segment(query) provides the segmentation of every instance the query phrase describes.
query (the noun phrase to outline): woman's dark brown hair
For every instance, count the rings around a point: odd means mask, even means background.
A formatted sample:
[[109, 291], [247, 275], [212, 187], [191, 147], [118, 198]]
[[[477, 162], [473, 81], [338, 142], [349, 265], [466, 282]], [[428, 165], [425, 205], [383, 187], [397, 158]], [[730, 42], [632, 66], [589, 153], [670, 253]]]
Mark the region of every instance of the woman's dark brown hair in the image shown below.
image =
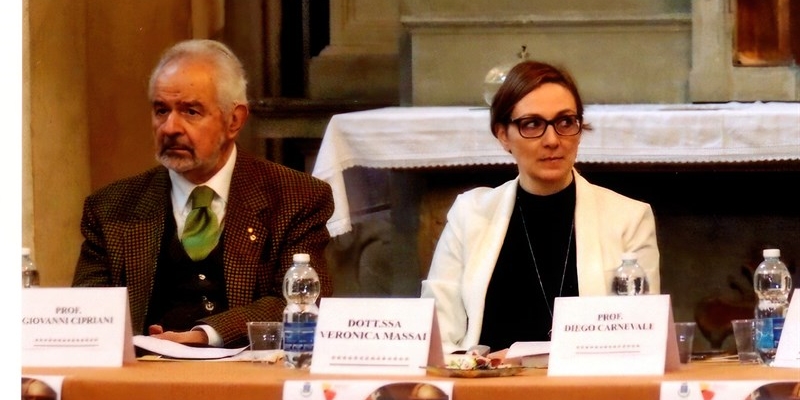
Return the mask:
[[[524, 61], [517, 64], [512, 68], [494, 96], [490, 110], [490, 128], [496, 137], [499, 127], [509, 123], [511, 119], [511, 114], [516, 104], [525, 96], [545, 83], [553, 83], [563, 86], [573, 95], [577, 109], [577, 114], [582, 121], [584, 108], [580, 95], [571, 75], [565, 70], [557, 68], [549, 64], [535, 61]], [[583, 124], [583, 130], [590, 130], [589, 124]]]

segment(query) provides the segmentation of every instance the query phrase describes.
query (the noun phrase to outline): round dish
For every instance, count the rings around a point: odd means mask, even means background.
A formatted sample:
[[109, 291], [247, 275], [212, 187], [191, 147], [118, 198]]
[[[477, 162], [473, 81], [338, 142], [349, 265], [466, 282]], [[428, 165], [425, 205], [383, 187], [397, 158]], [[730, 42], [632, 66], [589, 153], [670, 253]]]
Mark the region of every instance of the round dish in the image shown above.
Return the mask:
[[470, 378], [500, 377], [517, 375], [529, 368], [523, 367], [513, 366], [490, 369], [460, 369], [431, 366], [427, 366], [426, 370], [433, 375], [444, 377]]

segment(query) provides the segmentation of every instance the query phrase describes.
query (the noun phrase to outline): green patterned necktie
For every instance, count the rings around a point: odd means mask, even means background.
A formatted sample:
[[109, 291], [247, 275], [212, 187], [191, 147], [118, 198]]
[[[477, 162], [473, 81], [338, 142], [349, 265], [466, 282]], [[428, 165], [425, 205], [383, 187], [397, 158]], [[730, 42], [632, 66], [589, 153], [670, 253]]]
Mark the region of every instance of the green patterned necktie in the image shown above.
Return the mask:
[[181, 236], [181, 240], [186, 251], [192, 260], [197, 261], [205, 259], [208, 255], [216, 246], [219, 240], [220, 233], [219, 224], [216, 215], [210, 207], [215, 192], [207, 186], [198, 186], [192, 192], [190, 196], [192, 203], [192, 209], [186, 218], [184, 230]]

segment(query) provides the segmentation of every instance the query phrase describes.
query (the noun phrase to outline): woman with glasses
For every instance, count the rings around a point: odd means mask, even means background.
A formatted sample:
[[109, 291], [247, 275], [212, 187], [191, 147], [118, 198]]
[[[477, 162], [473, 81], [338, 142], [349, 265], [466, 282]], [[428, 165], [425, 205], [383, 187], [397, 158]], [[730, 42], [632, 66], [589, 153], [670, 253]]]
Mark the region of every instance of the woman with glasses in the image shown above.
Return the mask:
[[434, 297], [444, 350], [448, 353], [479, 344], [487, 345], [494, 351], [504, 349], [518, 341], [550, 341], [554, 301], [556, 297], [609, 295], [612, 278], [624, 252], [637, 252], [640, 265], [647, 271], [651, 294], [660, 293], [659, 260], [654, 215], [649, 205], [589, 183], [574, 167], [581, 136], [590, 133], [591, 126], [583, 121], [583, 105], [575, 83], [567, 72], [541, 62], [523, 61], [512, 69], [494, 97], [491, 107], [491, 130], [504, 149], [514, 157], [519, 172], [516, 178], [496, 188], [481, 187], [459, 194], [447, 215], [447, 223], [439, 239], [427, 278], [422, 283], [422, 297]]

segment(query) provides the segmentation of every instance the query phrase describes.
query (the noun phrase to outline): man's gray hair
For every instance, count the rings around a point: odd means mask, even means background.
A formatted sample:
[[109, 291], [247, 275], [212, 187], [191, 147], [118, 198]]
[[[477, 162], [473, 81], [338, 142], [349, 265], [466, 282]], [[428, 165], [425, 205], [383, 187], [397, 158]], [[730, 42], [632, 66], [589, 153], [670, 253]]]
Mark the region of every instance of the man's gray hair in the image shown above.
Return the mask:
[[221, 42], [205, 39], [193, 39], [180, 42], [165, 51], [152, 72], [149, 80], [148, 95], [152, 101], [155, 82], [163, 67], [174, 61], [187, 60], [203, 60], [214, 64], [217, 75], [215, 80], [217, 87], [217, 100], [221, 109], [226, 115], [230, 114], [235, 106], [240, 104], [247, 105], [247, 83], [245, 71], [240, 61], [230, 48]]

